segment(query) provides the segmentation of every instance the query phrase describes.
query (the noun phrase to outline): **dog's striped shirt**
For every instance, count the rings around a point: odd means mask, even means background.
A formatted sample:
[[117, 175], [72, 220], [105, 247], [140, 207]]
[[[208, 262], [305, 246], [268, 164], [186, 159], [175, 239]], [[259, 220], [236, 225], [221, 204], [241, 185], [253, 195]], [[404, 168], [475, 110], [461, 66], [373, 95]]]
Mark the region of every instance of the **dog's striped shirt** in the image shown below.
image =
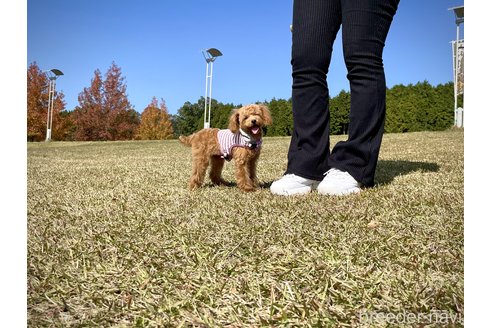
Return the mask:
[[219, 144], [221, 148], [222, 158], [223, 158], [229, 161], [232, 159], [232, 149], [235, 147], [243, 147], [253, 149], [258, 149], [261, 147], [262, 141], [261, 139], [256, 141], [251, 139], [247, 134], [239, 132], [234, 134], [228, 129], [222, 129], [224, 130], [219, 130], [217, 136]]

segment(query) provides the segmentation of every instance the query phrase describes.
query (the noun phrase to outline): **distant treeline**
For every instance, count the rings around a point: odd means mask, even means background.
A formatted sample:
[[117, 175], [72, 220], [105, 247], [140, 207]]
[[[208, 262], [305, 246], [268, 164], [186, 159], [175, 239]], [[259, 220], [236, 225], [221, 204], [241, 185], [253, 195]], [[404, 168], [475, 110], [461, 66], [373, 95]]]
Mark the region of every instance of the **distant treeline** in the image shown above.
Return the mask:
[[[448, 129], [453, 125], [454, 115], [454, 91], [452, 82], [433, 86], [425, 80], [414, 85], [396, 85], [387, 90], [387, 101], [385, 132], [396, 133], [429, 130], [435, 131]], [[203, 97], [196, 103], [186, 102], [171, 118], [175, 135], [188, 135], [204, 127], [203, 120], [204, 99]], [[293, 128], [292, 104], [291, 99], [274, 99], [262, 102], [269, 107], [273, 118], [273, 125], [267, 128], [266, 135], [271, 136], [290, 136]], [[329, 99], [330, 121], [331, 134], [348, 134], [350, 103], [350, 93], [343, 90], [336, 96]], [[228, 117], [233, 109], [242, 106], [233, 104], [224, 104], [212, 99], [211, 127], [226, 128], [228, 123]]]
[[[67, 140], [89, 141], [100, 140], [158, 140], [174, 138], [180, 135], [189, 135], [203, 128], [204, 97], [202, 97], [195, 103], [186, 102], [175, 115], [169, 115], [163, 98], [159, 103], [156, 97], [152, 98], [148, 106], [140, 114], [129, 101], [126, 92], [126, 83], [120, 68], [114, 62], [104, 75], [97, 69], [89, 85], [81, 91], [78, 98], [79, 105], [71, 111], [65, 110], [64, 92], [55, 92], [54, 105], [52, 139], [60, 141]], [[450, 82], [443, 85], [432, 86], [427, 81], [411, 85], [397, 85], [387, 90], [387, 106], [385, 132], [407, 132], [427, 130], [445, 130], [453, 125], [454, 110], [453, 84]], [[41, 141], [45, 139], [48, 101], [48, 75], [40, 70], [36, 63], [32, 63], [27, 70], [27, 141]], [[293, 129], [292, 100], [274, 99], [262, 102], [270, 108], [274, 123], [265, 130], [266, 136], [291, 136]], [[347, 134], [349, 126], [350, 93], [343, 91], [329, 100], [331, 134]], [[227, 128], [229, 116], [234, 108], [242, 107], [241, 104], [224, 104], [212, 98], [211, 105], [211, 127]], [[461, 97], [458, 105], [463, 106]]]

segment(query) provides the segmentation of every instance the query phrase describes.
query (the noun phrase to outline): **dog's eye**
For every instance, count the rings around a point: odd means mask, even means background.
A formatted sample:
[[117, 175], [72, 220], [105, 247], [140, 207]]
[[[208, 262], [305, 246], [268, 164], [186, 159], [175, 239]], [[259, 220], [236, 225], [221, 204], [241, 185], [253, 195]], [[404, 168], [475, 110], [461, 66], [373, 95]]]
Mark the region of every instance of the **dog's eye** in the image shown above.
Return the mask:
[[249, 115], [245, 115], [244, 120], [245, 118], [245, 120], [249, 118]]

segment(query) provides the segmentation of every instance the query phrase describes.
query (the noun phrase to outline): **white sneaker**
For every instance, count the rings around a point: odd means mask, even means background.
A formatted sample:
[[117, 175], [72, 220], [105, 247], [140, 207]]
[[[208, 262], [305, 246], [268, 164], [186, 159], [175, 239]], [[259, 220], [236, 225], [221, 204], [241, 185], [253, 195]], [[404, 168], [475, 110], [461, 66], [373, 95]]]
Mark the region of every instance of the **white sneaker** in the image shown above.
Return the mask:
[[357, 193], [361, 191], [361, 184], [356, 181], [349, 173], [333, 168], [326, 172], [325, 177], [318, 186], [317, 190], [319, 194], [326, 195], [330, 195], [337, 196], [346, 195], [354, 193]]
[[273, 194], [278, 195], [288, 196], [295, 195], [301, 195], [310, 193], [319, 183], [319, 181], [303, 178], [294, 174], [287, 174], [278, 180], [272, 183], [270, 190]]

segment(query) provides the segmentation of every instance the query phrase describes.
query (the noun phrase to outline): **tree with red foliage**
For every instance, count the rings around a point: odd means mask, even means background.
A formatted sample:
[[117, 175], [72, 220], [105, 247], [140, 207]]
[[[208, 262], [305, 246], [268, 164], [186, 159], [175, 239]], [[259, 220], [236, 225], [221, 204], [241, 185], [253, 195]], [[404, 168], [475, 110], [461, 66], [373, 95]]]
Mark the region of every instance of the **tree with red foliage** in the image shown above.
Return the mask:
[[134, 110], [127, 97], [126, 92], [126, 85], [121, 73], [121, 69], [113, 62], [106, 74], [106, 78], [103, 85], [104, 87], [104, 106], [109, 116], [108, 119], [109, 123], [108, 130], [111, 136], [111, 140], [124, 140], [133, 139], [139, 123], [138, 113]]
[[100, 70], [95, 71], [90, 87], [86, 88], [78, 96], [79, 104], [76, 108], [74, 117], [74, 121], [76, 126], [75, 137], [76, 140], [126, 140], [133, 139], [139, 123], [138, 113], [134, 110], [127, 97], [125, 79], [121, 74], [121, 69], [113, 62], [105, 75], [105, 80], [103, 81]]
[[94, 73], [94, 77], [91, 81], [90, 87], [84, 89], [78, 96], [79, 106], [75, 107], [74, 118], [76, 128], [74, 138], [81, 141], [96, 140], [108, 140], [110, 136], [107, 132], [105, 114], [103, 111], [103, 86], [102, 77], [100, 71], [97, 69]]
[[[49, 85], [49, 80], [47, 74], [41, 71], [36, 62], [34, 62], [29, 65], [27, 72], [27, 141], [42, 141], [46, 139], [47, 116]], [[60, 115], [65, 108], [64, 93], [55, 90], [53, 108], [53, 119], [52, 140], [61, 140], [66, 133], [62, 117]]]
[[144, 110], [141, 116], [141, 121], [137, 131], [137, 138], [144, 140], [158, 140], [169, 139], [173, 137], [173, 130], [171, 121], [163, 98], [159, 107], [157, 99], [154, 96], [151, 102]]

